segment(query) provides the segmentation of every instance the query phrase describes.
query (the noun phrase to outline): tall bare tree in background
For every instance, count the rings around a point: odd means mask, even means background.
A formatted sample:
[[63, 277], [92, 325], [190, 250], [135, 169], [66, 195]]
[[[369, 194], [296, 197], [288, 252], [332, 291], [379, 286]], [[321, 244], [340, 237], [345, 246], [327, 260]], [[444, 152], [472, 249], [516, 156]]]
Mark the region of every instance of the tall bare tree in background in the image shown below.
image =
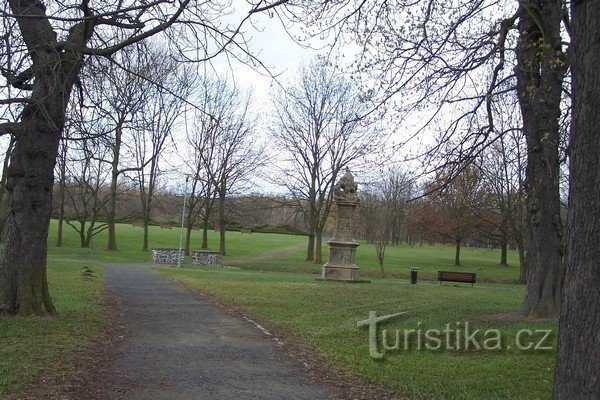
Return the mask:
[[[97, 136], [110, 150], [107, 158], [101, 160], [111, 166], [110, 198], [107, 204], [106, 216], [108, 227], [108, 237], [107, 250], [117, 250], [116, 221], [117, 198], [120, 188], [121, 177], [129, 173], [137, 173], [152, 162], [152, 158], [146, 158], [145, 152], [140, 161], [140, 151], [136, 148], [140, 143], [134, 139], [143, 135], [146, 127], [142, 116], [147, 109], [147, 105], [152, 87], [149, 76], [157, 66], [149, 60], [147, 54], [148, 48], [140, 43], [123, 50], [109, 60], [99, 60], [88, 67], [85, 76], [85, 83], [87, 98], [92, 108], [97, 111], [98, 119], [85, 121], [89, 126], [89, 131], [102, 130]], [[136, 164], [137, 160], [144, 164]]]
[[62, 205], [66, 210], [64, 214], [64, 222], [76, 231], [80, 239], [80, 247], [89, 248], [92, 243], [93, 237], [108, 228], [108, 224], [104, 222], [99, 222], [106, 209], [107, 204], [110, 198], [110, 191], [106, 190], [111, 173], [109, 166], [103, 161], [107, 155], [109, 149], [96, 138], [86, 138], [81, 140], [73, 141], [70, 146], [66, 158], [64, 200]]
[[217, 208], [220, 231], [219, 249], [222, 254], [226, 255], [226, 227], [227, 219], [225, 203], [227, 195], [233, 194], [236, 189], [241, 189], [258, 170], [264, 166], [267, 161], [263, 151], [255, 140], [256, 120], [251, 116], [249, 95], [243, 95], [237, 88], [226, 81], [220, 81], [217, 88], [219, 100], [223, 107], [220, 115], [209, 114], [216, 118], [216, 125], [214, 130], [209, 130], [211, 134], [208, 138], [208, 146], [210, 158], [206, 158], [207, 171], [217, 194]]
[[146, 45], [141, 48], [139, 60], [143, 69], [137, 74], [149, 83], [139, 86], [144, 93], [142, 106], [139, 110], [139, 128], [133, 130], [133, 151], [135, 155], [135, 179], [138, 186], [142, 208], [143, 234], [142, 251], [148, 251], [148, 228], [159, 171], [159, 161], [165, 150], [167, 141], [192, 89], [192, 71], [188, 68], [184, 68], [170, 55], [150, 45]]
[[322, 264], [322, 236], [331, 208], [333, 196], [333, 187], [340, 173], [353, 162], [368, 154], [374, 153], [383, 139], [381, 132], [375, 132], [362, 119], [366, 106], [355, 87], [336, 73], [323, 62], [317, 61], [305, 67], [301, 72], [297, 82], [278, 94], [274, 103], [275, 113], [271, 135], [278, 147], [282, 149], [283, 164], [275, 167], [281, 170], [283, 178], [277, 182], [286, 188], [304, 211], [308, 233], [307, 260]]
[[266, 158], [255, 137], [256, 122], [249, 109], [250, 97], [244, 94], [228, 80], [205, 76], [196, 88], [197, 94], [194, 101], [197, 105], [195, 125], [187, 132], [187, 144], [192, 153], [186, 156], [186, 162], [192, 178], [192, 188], [188, 209], [187, 222], [186, 248], [189, 252], [189, 240], [193, 223], [200, 217], [203, 225], [203, 235], [202, 248], [207, 248], [207, 232], [209, 219], [216, 205], [219, 230], [219, 247], [222, 254], [226, 255], [226, 225], [228, 221], [227, 210], [225, 206], [226, 199], [237, 190], [242, 190], [258, 170], [264, 165]]
[[194, 225], [200, 220], [202, 227], [202, 249], [208, 249], [208, 231], [209, 219], [212, 214], [217, 193], [208, 169], [213, 163], [214, 149], [210, 149], [210, 140], [217, 128], [217, 118], [225, 112], [221, 109], [226, 105], [220, 102], [218, 81], [204, 77], [197, 86], [194, 100], [198, 106], [193, 125], [186, 131], [186, 150], [192, 151], [183, 157], [183, 161], [187, 166], [187, 174], [191, 179], [190, 196], [187, 204], [185, 254], [189, 254], [190, 250], [191, 233]]
[[516, 242], [519, 256], [519, 265], [520, 269], [519, 282], [526, 283], [525, 241], [526, 230], [525, 225], [525, 196], [524, 191], [525, 157], [526, 151], [523, 134], [519, 129], [502, 136], [499, 141], [488, 148], [482, 158], [480, 166], [489, 194], [490, 207], [496, 211], [497, 219], [487, 213], [480, 216], [499, 233], [499, 243], [502, 247], [500, 265], [507, 265], [507, 248], [509, 242]]
[[0, 314], [52, 314], [55, 310], [48, 290], [46, 274], [47, 238], [51, 210], [54, 166], [58, 152], [58, 145], [65, 122], [65, 115], [73, 87], [80, 79], [80, 74], [87, 57], [111, 57], [131, 45], [152, 36], [161, 34], [171, 48], [181, 53], [182, 57], [196, 61], [203, 61], [234, 49], [236, 57], [249, 61], [257, 61], [247, 53], [247, 45], [241, 33], [241, 25], [249, 20], [251, 14], [269, 7], [262, 1], [243, 3], [249, 13], [235, 21], [227, 11], [228, 5], [205, 1], [182, 0], [175, 2], [165, 0], [129, 3], [118, 1], [93, 2], [86, 0], [43, 3], [39, 0], [6, 0], [0, 5], [3, 18], [0, 35], [4, 45], [0, 51], [0, 71], [11, 91], [3, 91], [0, 101], [0, 134], [9, 134], [17, 138], [10, 160], [7, 176], [8, 212], [3, 234], [4, 251], [0, 267]]
[[362, 48], [350, 68], [370, 93], [382, 93], [378, 99], [403, 116], [412, 111], [421, 111], [423, 128], [434, 125], [443, 128], [436, 145], [424, 152], [429, 169], [450, 171], [449, 178], [453, 178], [504, 132], [497, 129], [493, 104], [502, 101], [505, 94], [514, 92], [518, 96], [527, 146], [527, 174], [525, 185], [527, 200], [527, 289], [521, 313], [528, 316], [549, 316], [557, 314], [563, 273], [562, 262], [559, 181], [559, 153], [561, 109], [561, 97], [568, 67], [566, 34], [572, 30], [564, 0], [482, 0], [453, 3], [441, 0], [418, 2], [408, 0], [351, 2], [343, 0], [304, 2], [290, 0], [276, 10], [280, 16], [305, 25], [307, 35], [331, 40], [334, 47], [352, 41]]
[[409, 200], [414, 197], [413, 188], [413, 183], [408, 173], [395, 165], [384, 169], [381, 174], [371, 186], [365, 196], [361, 196], [361, 200], [366, 197], [368, 213], [364, 219], [368, 220], [368, 225], [372, 225], [372, 240], [375, 245], [376, 254], [380, 268], [380, 276], [384, 278], [384, 261], [386, 249], [389, 243], [394, 246], [399, 244], [401, 233], [408, 228], [407, 209]]

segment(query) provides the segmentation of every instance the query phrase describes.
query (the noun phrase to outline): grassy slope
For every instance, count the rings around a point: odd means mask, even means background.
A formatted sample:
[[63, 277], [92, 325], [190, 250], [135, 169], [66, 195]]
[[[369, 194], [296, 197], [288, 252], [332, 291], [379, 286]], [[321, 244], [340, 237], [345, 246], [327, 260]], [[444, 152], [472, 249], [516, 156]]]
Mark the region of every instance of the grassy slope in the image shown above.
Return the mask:
[[374, 361], [368, 356], [367, 331], [357, 329], [356, 322], [367, 318], [369, 311], [377, 311], [378, 316], [410, 310], [410, 316], [385, 326], [391, 330], [404, 328], [443, 329], [447, 323], [470, 321], [472, 329], [501, 329], [505, 343], [513, 343], [518, 329], [557, 329], [554, 323], [481, 322], [476, 316], [486, 313], [510, 311], [518, 308], [523, 298], [523, 287], [515, 285], [479, 284], [473, 288], [448, 285], [442, 286], [425, 282], [415, 285], [393, 279], [374, 279], [371, 284], [355, 285], [316, 281], [310, 275], [302, 274], [232, 270], [182, 269], [178, 270], [163, 268], [160, 272], [191, 287], [207, 292], [236, 305], [242, 310], [293, 330], [309, 342], [320, 347], [329, 354], [343, 367], [356, 371], [364, 379], [381, 384], [395, 391], [399, 396], [420, 399], [496, 399], [517, 398], [524, 399], [549, 398], [551, 391], [555, 351], [535, 352], [518, 352], [511, 350], [494, 352], [410, 351], [390, 354], [382, 361]]
[[[468, 248], [462, 248], [462, 267], [454, 267], [454, 247], [442, 245], [417, 247], [401, 245], [387, 248], [385, 262], [386, 274], [399, 277], [407, 278], [411, 266], [419, 266], [421, 278], [435, 279], [438, 269], [444, 269], [477, 272], [479, 281], [514, 283], [518, 276], [518, 265], [517, 254], [510, 250], [508, 260], [510, 267], [498, 267], [500, 255], [499, 250], [491, 250]], [[302, 236], [254, 233], [250, 235], [243, 235], [238, 232], [227, 232], [227, 248], [228, 254], [224, 259], [225, 264], [254, 269], [318, 273], [322, 270], [320, 265], [304, 261], [306, 238]], [[107, 241], [106, 232], [99, 234], [94, 240], [94, 250], [92, 258], [105, 261], [143, 262], [151, 260], [151, 253], [141, 251], [142, 239], [142, 228], [134, 228], [129, 224], [117, 224], [118, 253], [105, 251]], [[74, 230], [65, 225], [64, 247], [58, 248], [54, 247], [57, 223], [54, 219], [51, 224], [49, 243], [49, 254], [54, 259], [77, 259], [90, 258], [90, 249], [79, 249], [79, 240]], [[356, 262], [366, 275], [377, 275], [379, 269], [374, 246], [363, 243], [358, 249]], [[171, 230], [164, 230], [157, 227], [150, 227], [150, 239], [151, 247], [164, 247], [177, 248], [179, 244], [179, 230], [175, 228]], [[192, 231], [192, 249], [198, 249], [201, 241], [201, 232]], [[209, 248], [218, 249], [217, 233], [209, 231]], [[327, 259], [328, 246], [324, 245], [323, 260]]]
[[[59, 316], [52, 318], [0, 318], [0, 398], [5, 394], [16, 394], [39, 383], [42, 376], [60, 380], [72, 374], [74, 367], [68, 358], [97, 337], [104, 322], [99, 304], [102, 296], [102, 272], [100, 267], [86, 262], [50, 262], [48, 266], [48, 275], [50, 290]], [[84, 278], [80, 272], [85, 265], [95, 272], [94, 278]]]

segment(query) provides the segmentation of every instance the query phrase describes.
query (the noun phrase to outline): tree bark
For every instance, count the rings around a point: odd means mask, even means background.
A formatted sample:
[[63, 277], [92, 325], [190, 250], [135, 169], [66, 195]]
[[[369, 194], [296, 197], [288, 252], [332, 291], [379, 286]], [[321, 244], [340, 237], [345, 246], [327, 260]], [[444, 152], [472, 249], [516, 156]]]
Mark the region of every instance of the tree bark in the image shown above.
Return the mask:
[[5, 192], [8, 167], [10, 163], [10, 158], [15, 142], [15, 138], [11, 136], [11, 138], [6, 151], [2, 169], [2, 179], [0, 182], [0, 202], [2, 202]]
[[560, 214], [559, 179], [559, 121], [561, 113], [560, 102], [566, 62], [561, 50], [561, 42], [560, 29], [562, 17], [560, 1], [522, 0], [522, 8], [518, 28], [520, 37], [517, 47], [517, 66], [515, 70], [517, 78], [517, 91], [523, 122], [523, 128], [526, 138], [528, 155], [526, 172], [527, 216], [528, 231], [527, 242], [527, 284], [525, 297], [521, 312], [524, 316], [547, 317], [558, 314], [560, 303], [560, 290], [563, 276], [561, 242], [562, 230]]
[[461, 242], [458, 240], [457, 239], [455, 246], [455, 266], [461, 266], [460, 259]]
[[148, 232], [148, 221], [144, 221], [143, 228], [143, 242], [142, 251], [146, 252], [149, 251], [148, 246], [149, 237]]
[[323, 231], [319, 229], [316, 233], [315, 238], [315, 257], [314, 255], [315, 260], [315, 264], [321, 264], [323, 263], [322, 258], [322, 241]]
[[[226, 247], [225, 242], [226, 238], [225, 219], [225, 203], [226, 193], [224, 189], [220, 191], [218, 204], [219, 218], [220, 230], [219, 234], [220, 240], [220, 251], [223, 256], [227, 255], [226, 254]], [[222, 183], [223, 187], [225, 187], [225, 183]]]
[[[63, 239], [63, 235], [64, 215], [64, 203], [62, 200], [60, 201], [58, 218], [57, 237], [55, 246], [58, 247], [62, 247]], [[62, 197], [64, 195], [58, 195]]]
[[116, 194], [118, 185], [120, 152], [122, 137], [122, 130], [119, 122], [115, 130], [115, 141], [113, 149], [113, 155], [111, 177], [110, 190], [107, 215], [108, 233], [108, 237], [107, 250], [112, 251], [117, 251], [116, 230]]
[[315, 235], [311, 230], [308, 235], [307, 254], [306, 261], [314, 261], [315, 247]]
[[203, 223], [202, 242], [201, 249], [207, 249], [208, 247], [208, 217], [204, 219]]
[[518, 283], [523, 283], [524, 285], [527, 281], [527, 265], [525, 255], [525, 248], [523, 240], [522, 239], [518, 241], [519, 266], [519, 274]]
[[80, 239], [80, 246], [81, 248], [85, 248], [86, 246], [86, 236], [85, 231], [86, 221], [84, 220], [82, 221], [80, 221], [80, 229], [78, 233], [79, 233]]
[[501, 244], [501, 249], [500, 266], [506, 266], [508, 265], [507, 260], [508, 247], [508, 243], [504, 240]]
[[51, 314], [55, 312], [48, 290], [46, 273], [47, 239], [51, 211], [54, 164], [57, 154], [60, 131], [64, 123], [57, 110], [52, 110], [59, 129], [51, 127], [41, 113], [29, 107], [24, 113], [21, 123], [26, 127], [16, 144], [12, 154], [7, 181], [8, 205], [7, 216], [3, 234], [4, 251], [0, 269], [0, 314], [38, 315]]
[[192, 230], [192, 226], [188, 223], [188, 225], [186, 228], [186, 234], [185, 243], [184, 254], [187, 256], [191, 255], [190, 254], [191, 234]]
[[566, 268], [559, 324], [557, 357], [553, 399], [585, 399], [600, 398], [600, 376], [598, 372], [598, 361], [600, 356], [600, 273], [600, 213], [597, 206], [600, 189], [600, 116], [598, 112], [600, 105], [600, 73], [598, 67], [600, 60], [600, 48], [598, 42], [600, 35], [600, 4], [596, 1], [572, 1], [572, 63], [573, 85], [572, 119], [570, 145], [570, 186], [567, 235]]
[[[18, 125], [20, 130], [11, 158], [7, 176], [6, 191], [8, 198], [6, 222], [3, 232], [4, 251], [0, 266], [0, 314], [41, 315], [56, 313], [48, 290], [46, 270], [48, 229], [51, 214], [54, 171], [61, 134], [64, 127], [66, 109], [73, 85], [81, 69], [82, 59], [75, 51], [58, 52], [51, 43], [56, 43], [56, 36], [45, 15], [44, 6], [40, 2], [10, 1], [11, 10], [17, 17], [19, 28], [28, 47], [34, 64], [34, 86], [31, 97], [36, 102], [27, 104], [22, 111]], [[90, 38], [79, 37], [80, 44]], [[75, 32], [71, 32], [68, 39], [74, 39]], [[22, 17], [34, 14], [41, 18]]]

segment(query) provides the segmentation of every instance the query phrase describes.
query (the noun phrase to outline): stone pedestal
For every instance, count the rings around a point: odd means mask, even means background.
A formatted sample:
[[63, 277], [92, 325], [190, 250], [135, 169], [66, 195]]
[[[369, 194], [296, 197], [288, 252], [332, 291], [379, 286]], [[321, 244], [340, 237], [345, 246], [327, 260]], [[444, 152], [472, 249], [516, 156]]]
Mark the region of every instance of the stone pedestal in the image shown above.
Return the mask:
[[335, 229], [334, 237], [327, 242], [330, 247], [328, 261], [323, 267], [321, 279], [328, 280], [334, 280], [352, 282], [369, 282], [359, 280], [359, 269], [355, 262], [356, 249], [359, 245], [353, 238], [355, 219], [355, 211], [358, 204], [358, 198], [356, 194], [356, 185], [350, 172], [348, 170], [343, 178], [338, 183], [335, 188], [335, 200], [337, 208], [337, 219]]

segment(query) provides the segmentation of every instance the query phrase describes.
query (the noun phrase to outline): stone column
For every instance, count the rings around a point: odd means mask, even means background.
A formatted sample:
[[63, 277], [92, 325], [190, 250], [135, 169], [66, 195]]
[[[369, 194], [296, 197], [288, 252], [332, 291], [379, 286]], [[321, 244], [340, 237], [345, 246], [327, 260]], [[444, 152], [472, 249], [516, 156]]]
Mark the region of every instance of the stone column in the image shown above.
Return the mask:
[[322, 274], [322, 279], [331, 280], [354, 281], [367, 282], [359, 280], [359, 269], [355, 262], [356, 249], [359, 245], [353, 238], [355, 226], [355, 211], [359, 201], [356, 192], [357, 186], [352, 175], [348, 169], [344, 175], [334, 188], [334, 198], [337, 208], [337, 218], [334, 236], [328, 243], [330, 247], [328, 261], [323, 267]]

